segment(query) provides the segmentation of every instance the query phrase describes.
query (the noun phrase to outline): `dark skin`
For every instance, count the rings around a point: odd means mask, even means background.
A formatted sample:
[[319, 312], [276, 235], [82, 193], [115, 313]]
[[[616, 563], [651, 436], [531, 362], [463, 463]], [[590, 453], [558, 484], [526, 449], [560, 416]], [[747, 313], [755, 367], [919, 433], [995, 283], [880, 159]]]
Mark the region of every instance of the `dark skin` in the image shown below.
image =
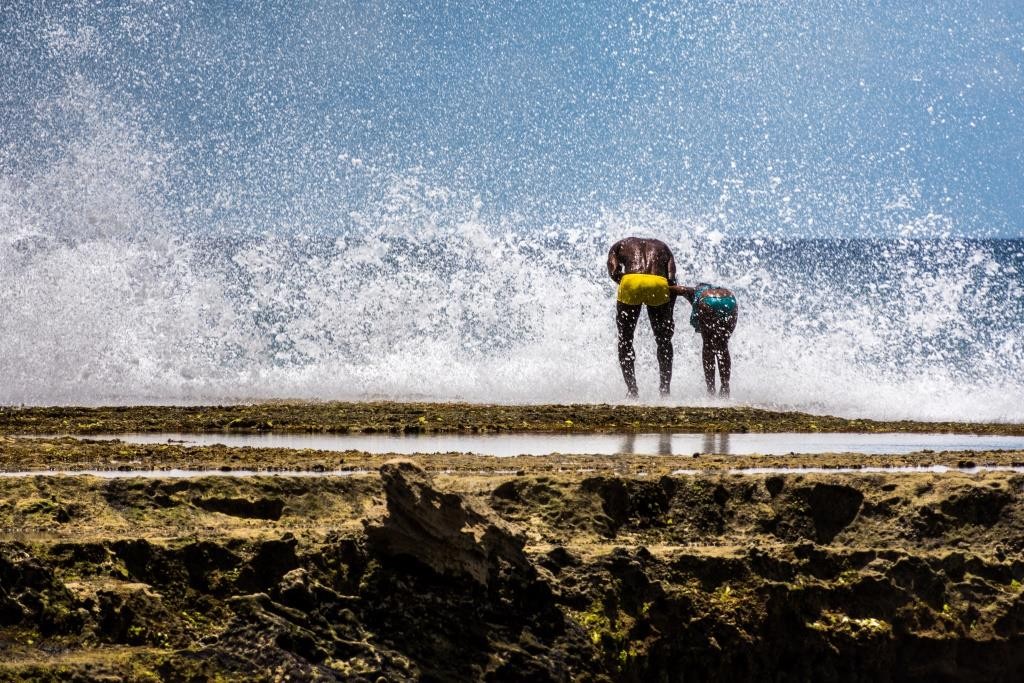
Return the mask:
[[[720, 395], [726, 397], [730, 395], [731, 358], [728, 346], [729, 339], [736, 326], [738, 311], [728, 316], [722, 317], [713, 309], [700, 301], [697, 306], [697, 313], [702, 339], [702, 360], [707, 390], [710, 395], [715, 394], [715, 370], [717, 365], [720, 382]], [[692, 303], [696, 288], [676, 285], [670, 287], [670, 293], [684, 298]], [[702, 296], [721, 297], [732, 296], [733, 292], [724, 288], [712, 288], [704, 291]]]
[[[626, 274], [649, 274], [664, 277], [672, 284], [676, 276], [676, 265], [671, 251], [667, 245], [659, 240], [648, 238], [629, 237], [615, 243], [609, 250], [607, 268], [609, 276], [618, 284]], [[658, 306], [648, 306], [648, 314], [656, 342], [661, 394], [665, 396], [669, 395], [672, 374], [674, 321], [673, 314], [675, 299], [673, 294], [668, 303]], [[633, 341], [636, 326], [642, 306], [617, 302], [618, 353], [620, 366], [629, 396], [636, 399], [638, 390], [635, 374], [635, 356]]]

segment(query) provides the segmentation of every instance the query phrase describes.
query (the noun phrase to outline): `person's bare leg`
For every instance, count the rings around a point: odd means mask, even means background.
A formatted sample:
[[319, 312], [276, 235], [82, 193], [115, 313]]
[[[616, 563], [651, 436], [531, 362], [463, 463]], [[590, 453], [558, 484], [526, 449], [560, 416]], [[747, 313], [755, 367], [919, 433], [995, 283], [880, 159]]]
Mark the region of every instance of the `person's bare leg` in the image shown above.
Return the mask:
[[617, 302], [617, 313], [616, 318], [618, 334], [618, 354], [620, 366], [627, 389], [628, 397], [633, 398], [638, 397], [638, 389], [635, 374], [635, 354], [633, 344], [635, 329], [640, 313], [641, 305], [631, 305]]
[[648, 314], [657, 345], [657, 357], [659, 365], [659, 389], [662, 396], [668, 396], [670, 392], [674, 354], [672, 342], [674, 331], [674, 296], [669, 302], [660, 306], [648, 307]]
[[716, 366], [715, 352], [712, 339], [708, 336], [702, 335], [703, 344], [702, 345], [702, 360], [705, 380], [708, 394], [713, 396], [715, 392], [715, 364]]
[[724, 397], [729, 397], [731, 389], [731, 357], [728, 345], [730, 337], [736, 326], [737, 318], [735, 314], [722, 320], [720, 329], [716, 335], [716, 342], [718, 349], [718, 361], [720, 384], [720, 395]]
[[731, 358], [728, 346], [728, 337], [722, 337], [717, 340], [718, 349], [717, 347], [718, 366], [720, 382], [720, 395], [727, 398], [730, 394], [731, 364]]

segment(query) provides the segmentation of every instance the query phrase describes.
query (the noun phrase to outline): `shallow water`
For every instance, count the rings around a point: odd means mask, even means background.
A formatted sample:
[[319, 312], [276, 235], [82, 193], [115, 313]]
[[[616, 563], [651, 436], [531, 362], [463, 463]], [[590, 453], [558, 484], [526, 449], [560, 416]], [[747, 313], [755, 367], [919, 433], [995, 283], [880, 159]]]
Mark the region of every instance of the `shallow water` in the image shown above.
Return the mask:
[[[887, 467], [877, 466], [828, 468], [814, 467], [768, 467], [736, 468], [728, 470], [728, 474], [755, 475], [788, 474], [871, 474], [883, 473], [888, 474], [907, 474], [922, 473], [943, 474], [954, 473], [971, 475], [992, 472], [1011, 472], [1024, 473], [1024, 467], [1018, 466], [993, 466], [952, 467], [941, 465], [929, 465], [925, 466], [903, 466]], [[672, 472], [676, 475], [694, 475], [702, 473], [702, 470], [688, 469], [680, 469]]]
[[153, 478], [186, 479], [215, 476], [242, 478], [258, 476], [280, 476], [309, 478], [329, 476], [333, 477], [350, 476], [360, 473], [355, 470], [267, 470], [233, 469], [229, 470], [215, 469], [192, 469], [168, 468], [170, 469], [108, 470], [93, 469], [75, 470], [31, 470], [0, 472], [0, 478], [18, 478], [38, 476], [91, 476], [107, 479]]
[[1024, 450], [1024, 436], [984, 436], [953, 434], [860, 433], [680, 434], [537, 434], [466, 435], [462, 434], [419, 435], [359, 434], [230, 434], [139, 433], [88, 437], [100, 440], [118, 439], [132, 443], [175, 443], [188, 446], [215, 445], [308, 449], [331, 451], [357, 450], [372, 453], [392, 453], [401, 454], [458, 452], [501, 457], [520, 455], [578, 454], [609, 455], [677, 455], [708, 454], [741, 455], [759, 454], [772, 455], [848, 452], [866, 454], [900, 454], [926, 450], [941, 451], [982, 450]]
[[[99, 470], [95, 469], [77, 470], [33, 470], [0, 472], [0, 479], [42, 476], [92, 476], [104, 479], [188, 479], [215, 476], [241, 478], [260, 476], [313, 478], [322, 477], [343, 477], [364, 473], [360, 470], [299, 470], [203, 469], [191, 470], [170, 468], [157, 470]], [[1024, 473], [1024, 466], [976, 466], [959, 468], [940, 465], [929, 466], [859, 467], [826, 468], [810, 467], [771, 467], [737, 468], [726, 470], [725, 474], [753, 475], [852, 474], [910, 474], [921, 473], [944, 474], [954, 473], [972, 475], [990, 472], [1011, 472]], [[679, 476], [693, 476], [720, 471], [687, 468], [674, 470], [671, 474]], [[493, 470], [485, 473], [495, 475], [511, 475], [515, 470]], [[581, 472], [591, 471], [582, 468]]]

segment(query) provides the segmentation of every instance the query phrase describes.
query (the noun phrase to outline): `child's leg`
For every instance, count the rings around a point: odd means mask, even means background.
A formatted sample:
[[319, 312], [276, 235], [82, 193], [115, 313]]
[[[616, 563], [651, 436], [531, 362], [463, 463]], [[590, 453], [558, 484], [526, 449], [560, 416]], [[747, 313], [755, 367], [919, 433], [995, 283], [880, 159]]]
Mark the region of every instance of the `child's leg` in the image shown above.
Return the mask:
[[720, 395], [724, 397], [728, 397], [730, 393], [731, 365], [731, 358], [728, 346], [728, 336], [720, 338], [717, 351], [719, 375], [720, 375]]
[[727, 398], [730, 394], [731, 364], [731, 357], [728, 345], [729, 340], [736, 326], [737, 316], [734, 314], [727, 317], [717, 319], [714, 329], [713, 338], [718, 365], [720, 380], [720, 395]]
[[712, 395], [715, 393], [715, 373], [716, 357], [714, 341], [710, 334], [703, 334], [702, 339], [703, 343], [702, 348], [702, 360], [707, 392]]

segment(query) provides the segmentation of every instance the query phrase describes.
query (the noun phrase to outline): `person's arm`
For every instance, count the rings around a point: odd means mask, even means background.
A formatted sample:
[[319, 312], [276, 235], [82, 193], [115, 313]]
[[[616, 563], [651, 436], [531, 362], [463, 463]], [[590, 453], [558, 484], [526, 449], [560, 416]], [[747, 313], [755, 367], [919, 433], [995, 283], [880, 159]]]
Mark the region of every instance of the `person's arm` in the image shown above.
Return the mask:
[[670, 285], [676, 285], [676, 264], [674, 259], [674, 255], [670, 253], [667, 265], [667, 278]]
[[695, 290], [696, 288], [679, 285], [670, 285], [669, 290], [672, 294], [683, 297], [688, 301], [692, 302]]
[[618, 243], [616, 243], [611, 248], [608, 255], [607, 264], [608, 273], [610, 278], [617, 283], [619, 283], [623, 275], [620, 271], [620, 263], [617, 251]]

